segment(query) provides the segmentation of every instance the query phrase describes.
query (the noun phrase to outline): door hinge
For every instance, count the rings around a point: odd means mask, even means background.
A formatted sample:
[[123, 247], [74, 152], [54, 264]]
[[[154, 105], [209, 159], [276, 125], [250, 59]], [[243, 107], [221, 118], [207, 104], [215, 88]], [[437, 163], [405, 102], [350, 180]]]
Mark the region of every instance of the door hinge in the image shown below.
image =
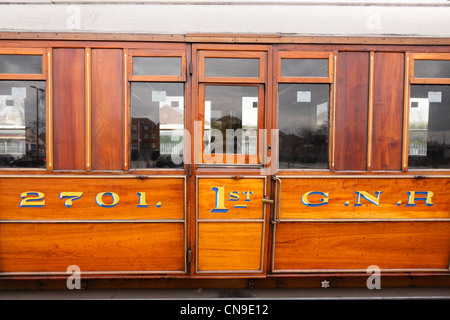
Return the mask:
[[191, 61], [188, 66], [188, 71], [191, 76], [192, 76], [193, 72], [193, 65]]

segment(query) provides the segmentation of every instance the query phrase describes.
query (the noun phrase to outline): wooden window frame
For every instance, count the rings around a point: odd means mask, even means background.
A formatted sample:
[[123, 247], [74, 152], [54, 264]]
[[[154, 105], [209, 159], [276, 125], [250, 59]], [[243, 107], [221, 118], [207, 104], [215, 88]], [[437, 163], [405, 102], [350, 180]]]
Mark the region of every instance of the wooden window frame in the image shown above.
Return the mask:
[[409, 80], [410, 84], [450, 84], [450, 78], [416, 78], [414, 72], [414, 66], [416, 60], [445, 60], [450, 61], [450, 53], [411, 53], [410, 56], [411, 62], [410, 60], [409, 69], [410, 76]]
[[[186, 76], [187, 65], [186, 60], [186, 51], [178, 49], [171, 49], [159, 50], [143, 49], [141, 50], [135, 49], [133, 50], [128, 50], [128, 56], [129, 58], [127, 62], [128, 66], [128, 81], [131, 82], [186, 82], [187, 77]], [[179, 76], [171, 75], [133, 75], [133, 57], [152, 57], [165, 58], [163, 57], [172, 58], [181, 58], [181, 68]]]
[[[328, 169], [315, 169], [311, 168], [307, 169], [286, 169], [278, 167], [278, 161], [276, 164], [276, 169], [278, 173], [288, 174], [291, 172], [296, 174], [306, 172], [335, 172], [335, 163], [334, 159], [335, 155], [335, 108], [336, 78], [337, 51], [321, 51], [313, 52], [293, 50], [291, 51], [277, 51], [274, 61], [277, 64], [273, 67], [277, 75], [276, 82], [273, 87], [274, 93], [274, 97], [276, 100], [276, 119], [275, 123], [278, 130], [278, 114], [279, 110], [278, 91], [279, 84], [286, 84], [290, 83], [295, 84], [330, 84], [329, 107], [329, 117], [328, 140]], [[281, 65], [282, 59], [328, 59], [328, 77], [281, 77]], [[277, 155], [279, 151], [277, 145]]]
[[[267, 78], [265, 65], [267, 65], [267, 56], [266, 52], [262, 51], [245, 51], [241, 50], [229, 51], [211, 51], [201, 50], [198, 54], [198, 59], [199, 63], [198, 68], [198, 82], [223, 83], [265, 83]], [[206, 58], [210, 58], [253, 59], [259, 59], [259, 77], [209, 77], [205, 75], [205, 62]]]
[[[279, 83], [333, 83], [333, 52], [312, 52], [290, 51], [279, 51], [277, 55], [277, 66], [278, 64], [277, 73], [278, 74], [277, 81]], [[283, 77], [281, 73], [281, 64], [283, 59], [328, 59], [328, 77]]]
[[0, 55], [42, 55], [42, 74], [17, 74], [11, 73], [13, 74], [0, 73], [0, 80], [47, 80], [47, 76], [48, 62], [45, 58], [47, 53], [47, 49], [39, 48], [0, 48]]
[[450, 53], [417, 53], [405, 52], [405, 77], [404, 104], [403, 127], [403, 138], [402, 161], [402, 172], [450, 172], [450, 169], [442, 168], [436, 169], [430, 168], [422, 169], [410, 169], [408, 161], [409, 157], [409, 125], [410, 103], [410, 99], [411, 85], [421, 84], [430, 85], [450, 85], [450, 78], [415, 78], [414, 73], [414, 68], [415, 60], [450, 60]]
[[[232, 166], [236, 168], [262, 167], [266, 165], [266, 161], [260, 148], [260, 136], [257, 137], [257, 151], [256, 155], [227, 154], [205, 154], [216, 159], [218, 163], [205, 161], [204, 152], [204, 143], [203, 139], [204, 133], [205, 87], [209, 85], [224, 86], [246, 86], [258, 88], [258, 125], [257, 130], [262, 129], [267, 129], [267, 114], [268, 110], [267, 97], [267, 92], [269, 87], [267, 87], [269, 67], [268, 60], [270, 57], [270, 49], [266, 46], [245, 46], [211, 45], [198, 44], [193, 49], [196, 58], [197, 66], [195, 74], [196, 76], [196, 92], [198, 93], [196, 118], [201, 124], [201, 128], [195, 128], [200, 134], [195, 138], [197, 147], [195, 157], [198, 165], [207, 168], [214, 168]], [[225, 58], [248, 59], [259, 59], [259, 77], [205, 77], [205, 58]], [[233, 164], [226, 161], [232, 157], [234, 158]]]
[[[51, 72], [52, 50], [49, 48], [14, 48], [10, 47], [8, 48], [0, 48], [0, 54], [5, 55], [38, 55], [42, 56], [42, 74], [12, 74], [0, 73], [0, 80], [24, 81], [45, 81], [46, 93], [46, 168], [22, 168], [19, 170], [32, 171], [53, 171], [53, 127], [52, 118], [53, 114], [52, 107], [52, 85]], [[0, 168], [0, 171], [7, 170], [11, 171], [17, 169], [9, 168]]]
[[[208, 165], [243, 165], [243, 166], [254, 165], [258, 166], [263, 164], [263, 160], [261, 154], [261, 150], [259, 150], [260, 138], [259, 133], [257, 136], [257, 155], [240, 154], [214, 153], [216, 154], [207, 153], [205, 154], [218, 160], [218, 163], [212, 162], [207, 162], [205, 159], [203, 136], [205, 131], [204, 107], [203, 108], [198, 115], [200, 117], [202, 126], [201, 143], [201, 147], [199, 157], [198, 159], [201, 159], [201, 164]], [[252, 83], [199, 83], [199, 103], [204, 106], [205, 98], [205, 86], [239, 86], [254, 87], [258, 88], [258, 123], [257, 130], [263, 129], [265, 121], [264, 122], [265, 117], [264, 108], [260, 106], [265, 106], [264, 84]], [[233, 159], [233, 163], [226, 162], [232, 157]], [[237, 161], [244, 157], [244, 163]]]
[[[131, 136], [132, 132], [131, 127], [132, 120], [131, 109], [131, 82], [152, 82], [183, 83], [184, 107], [183, 126], [185, 131], [188, 127], [187, 125], [188, 121], [187, 116], [190, 110], [188, 104], [190, 85], [188, 84], [187, 73], [187, 46], [183, 48], [178, 47], [176, 48], [167, 47], [162, 49], [124, 49], [124, 79], [125, 83], [124, 88], [124, 103], [125, 107], [124, 116], [124, 171], [132, 171], [136, 173], [140, 172], [159, 171], [173, 172], [174, 171], [185, 171], [186, 165], [186, 160], [183, 168], [135, 168], [131, 169]], [[133, 75], [133, 57], [168, 57], [181, 58], [181, 69], [180, 75]], [[186, 151], [190, 144], [186, 142], [186, 137], [184, 137], [184, 148]], [[189, 152], [184, 155], [189, 156]]]

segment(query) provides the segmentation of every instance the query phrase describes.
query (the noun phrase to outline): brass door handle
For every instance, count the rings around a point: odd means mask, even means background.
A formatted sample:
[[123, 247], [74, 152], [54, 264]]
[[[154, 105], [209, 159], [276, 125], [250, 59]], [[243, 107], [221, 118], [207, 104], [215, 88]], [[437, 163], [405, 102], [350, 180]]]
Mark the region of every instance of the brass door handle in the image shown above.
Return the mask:
[[274, 200], [272, 200], [267, 197], [266, 197], [262, 199], [262, 202], [266, 204], [273, 204], [274, 202]]

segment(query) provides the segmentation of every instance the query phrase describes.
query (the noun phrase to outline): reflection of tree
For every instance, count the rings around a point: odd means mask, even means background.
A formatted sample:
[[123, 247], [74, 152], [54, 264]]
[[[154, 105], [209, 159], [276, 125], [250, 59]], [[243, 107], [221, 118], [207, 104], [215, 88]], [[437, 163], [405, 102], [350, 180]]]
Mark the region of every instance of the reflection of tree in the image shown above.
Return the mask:
[[295, 163], [325, 163], [329, 160], [327, 159], [328, 133], [328, 124], [326, 123], [320, 126], [308, 127], [300, 128], [295, 134], [293, 133], [287, 134], [280, 130], [280, 162]]

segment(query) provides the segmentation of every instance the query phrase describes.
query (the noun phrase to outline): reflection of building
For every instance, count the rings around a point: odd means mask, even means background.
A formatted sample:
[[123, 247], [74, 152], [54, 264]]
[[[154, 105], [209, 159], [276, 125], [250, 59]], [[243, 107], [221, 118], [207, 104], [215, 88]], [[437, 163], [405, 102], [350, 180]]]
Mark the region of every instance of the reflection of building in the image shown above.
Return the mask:
[[15, 99], [11, 96], [0, 96], [0, 155], [9, 155], [15, 158], [19, 158], [25, 154], [27, 149], [26, 142], [24, 107], [24, 99]]
[[132, 118], [132, 126], [131, 139], [132, 149], [159, 149], [159, 125], [147, 118]]

